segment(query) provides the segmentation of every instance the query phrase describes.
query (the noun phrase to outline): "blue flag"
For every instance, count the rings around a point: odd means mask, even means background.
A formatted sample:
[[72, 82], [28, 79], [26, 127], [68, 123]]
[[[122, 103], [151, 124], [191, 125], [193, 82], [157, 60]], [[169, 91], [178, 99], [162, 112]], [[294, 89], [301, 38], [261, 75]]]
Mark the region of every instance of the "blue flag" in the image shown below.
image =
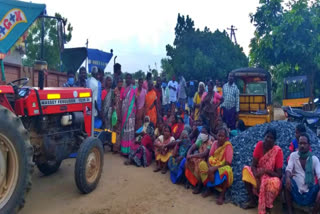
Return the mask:
[[44, 4], [36, 4], [13, 0], [0, 0], [0, 53], [6, 54], [10, 49], [24, 33], [28, 29], [30, 25], [32, 25], [36, 18], [44, 12], [46, 7]]

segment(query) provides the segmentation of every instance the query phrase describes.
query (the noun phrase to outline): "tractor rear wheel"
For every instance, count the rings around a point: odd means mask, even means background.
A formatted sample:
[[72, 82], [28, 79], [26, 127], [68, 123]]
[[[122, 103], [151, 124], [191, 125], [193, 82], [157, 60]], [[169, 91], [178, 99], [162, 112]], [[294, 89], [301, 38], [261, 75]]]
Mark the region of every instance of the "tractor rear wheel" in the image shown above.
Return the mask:
[[52, 161], [48, 161], [44, 163], [38, 164], [37, 165], [38, 168], [40, 172], [44, 174], [46, 176], [50, 175], [54, 173], [58, 170], [60, 166], [62, 161], [58, 161], [54, 160]]
[[31, 189], [31, 177], [33, 170], [33, 164], [32, 160], [33, 154], [33, 149], [30, 143], [28, 132], [26, 130], [18, 117], [6, 108], [0, 105], [0, 213], [10, 214], [15, 213], [24, 205], [26, 193]]
[[82, 193], [86, 194], [92, 192], [96, 187], [100, 179], [103, 167], [104, 158], [103, 155], [103, 147], [101, 142], [98, 138], [90, 137], [86, 139], [80, 146], [77, 156], [75, 167], [75, 181], [78, 188]]

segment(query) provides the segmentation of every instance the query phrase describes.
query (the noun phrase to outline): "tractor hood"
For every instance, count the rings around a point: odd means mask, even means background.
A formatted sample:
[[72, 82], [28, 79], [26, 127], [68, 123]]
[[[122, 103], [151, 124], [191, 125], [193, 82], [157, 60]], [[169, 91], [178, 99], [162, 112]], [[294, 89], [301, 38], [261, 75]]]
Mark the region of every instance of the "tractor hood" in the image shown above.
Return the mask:
[[46, 6], [43, 4], [36, 4], [13, 0], [0, 0], [0, 54], [6, 54], [10, 49], [16, 42], [33, 23], [38, 16], [42, 15], [45, 11]]

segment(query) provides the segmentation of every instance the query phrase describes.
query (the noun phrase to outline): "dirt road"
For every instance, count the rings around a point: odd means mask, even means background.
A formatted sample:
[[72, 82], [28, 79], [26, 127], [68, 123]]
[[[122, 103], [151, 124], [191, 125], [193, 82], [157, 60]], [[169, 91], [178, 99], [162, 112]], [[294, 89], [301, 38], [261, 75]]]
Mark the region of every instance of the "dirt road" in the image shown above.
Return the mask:
[[[170, 182], [169, 173], [165, 175], [153, 172], [153, 166], [146, 168], [139, 168], [132, 166], [127, 166], [123, 165], [124, 158], [117, 155], [112, 155], [106, 152], [103, 173], [100, 182], [96, 190], [92, 193], [88, 195], [82, 195], [78, 192], [75, 184], [73, 175], [74, 171], [74, 159], [64, 161], [61, 167], [57, 173], [48, 177], [43, 177], [40, 172], [36, 170], [33, 177], [33, 184], [31, 192], [28, 194], [25, 207], [19, 214], [67, 214], [71, 213], [90, 214], [103, 214], [107, 213], [120, 214], [128, 213], [132, 214], [149, 213], [181, 213], [185, 214], [192, 213], [213, 213], [211, 212], [228, 214], [235, 213], [241, 214], [248, 213], [257, 213], [257, 210], [244, 210], [231, 204], [226, 204], [218, 207], [215, 203], [215, 196], [211, 196], [205, 199], [198, 195], [193, 195], [191, 190], [186, 190], [182, 185], [174, 185]], [[281, 109], [275, 109], [275, 115], [276, 119], [283, 119], [283, 113]]]
[[97, 189], [92, 193], [88, 195], [82, 195], [78, 192], [74, 182], [73, 174], [74, 170], [74, 160], [65, 160], [57, 173], [48, 177], [43, 177], [40, 172], [36, 170], [33, 177], [33, 184], [31, 192], [27, 195], [26, 204], [20, 214], [67, 214], [71, 213], [88, 214], [103, 214], [107, 213], [120, 214], [128, 213], [132, 214], [149, 213], [181, 213], [185, 214], [192, 213], [213, 213], [211, 212], [228, 214], [235, 213], [241, 214], [250, 213], [256, 213], [256, 210], [247, 211], [235, 206], [231, 204], [226, 204], [218, 207], [215, 203], [215, 196], [211, 196], [205, 199], [198, 195], [193, 195], [191, 190], [187, 190], [182, 186], [178, 185], [174, 185], [170, 182], [169, 173], [165, 175], [153, 172], [153, 166], [146, 168], [139, 168], [132, 166], [127, 166], [123, 165], [123, 158], [118, 155], [107, 154], [105, 154], [104, 171]]

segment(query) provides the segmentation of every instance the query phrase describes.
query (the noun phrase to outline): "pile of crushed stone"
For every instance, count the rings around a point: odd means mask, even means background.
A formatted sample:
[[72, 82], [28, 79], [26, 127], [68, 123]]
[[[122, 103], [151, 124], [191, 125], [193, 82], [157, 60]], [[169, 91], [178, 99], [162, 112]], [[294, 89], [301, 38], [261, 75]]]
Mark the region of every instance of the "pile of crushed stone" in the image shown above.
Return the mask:
[[[276, 144], [282, 148], [284, 155], [284, 168], [287, 164], [286, 160], [290, 153], [289, 148], [290, 143], [295, 137], [295, 128], [297, 124], [285, 121], [275, 121], [270, 123], [258, 125], [250, 128], [230, 140], [233, 146], [234, 154], [232, 164], [233, 171], [234, 177], [234, 183], [229, 189], [226, 195], [226, 199], [239, 206], [240, 206], [249, 199], [245, 187], [244, 183], [242, 181], [242, 170], [245, 165], [251, 165], [253, 152], [257, 142], [264, 139], [264, 134], [269, 126], [274, 127], [277, 131], [277, 137]], [[319, 140], [314, 132], [307, 128], [307, 132], [310, 137], [312, 151], [315, 156], [320, 157], [320, 144]]]

